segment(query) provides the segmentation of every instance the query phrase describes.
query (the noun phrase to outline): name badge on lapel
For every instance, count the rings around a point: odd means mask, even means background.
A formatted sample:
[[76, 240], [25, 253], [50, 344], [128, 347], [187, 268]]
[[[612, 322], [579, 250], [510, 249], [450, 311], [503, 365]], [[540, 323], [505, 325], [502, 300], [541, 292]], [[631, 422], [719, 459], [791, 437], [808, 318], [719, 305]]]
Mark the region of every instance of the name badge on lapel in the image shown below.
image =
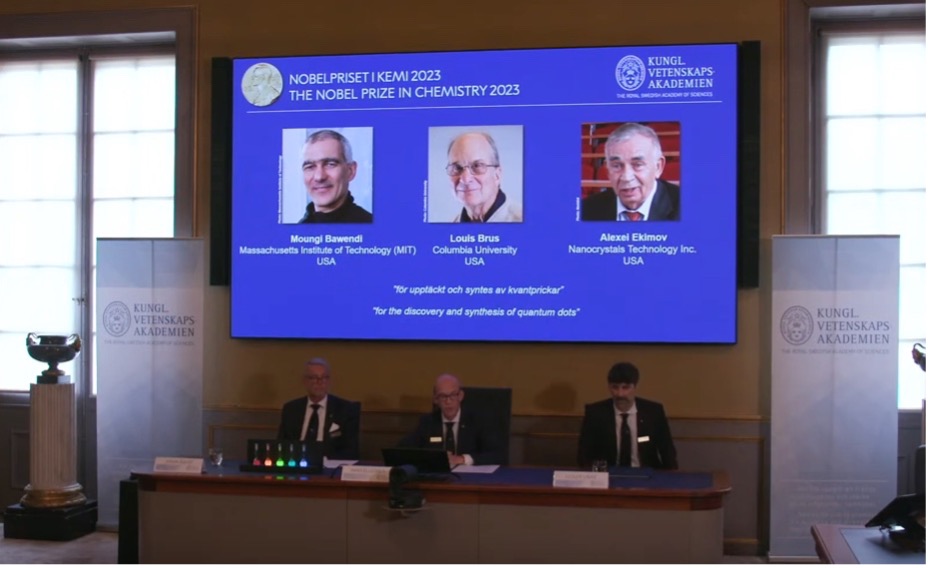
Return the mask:
[[637, 438], [638, 443], [650, 442], [650, 437], [648, 436], [641, 436]]
[[429, 443], [442, 443], [442, 437], [438, 436], [433, 436], [429, 438]]

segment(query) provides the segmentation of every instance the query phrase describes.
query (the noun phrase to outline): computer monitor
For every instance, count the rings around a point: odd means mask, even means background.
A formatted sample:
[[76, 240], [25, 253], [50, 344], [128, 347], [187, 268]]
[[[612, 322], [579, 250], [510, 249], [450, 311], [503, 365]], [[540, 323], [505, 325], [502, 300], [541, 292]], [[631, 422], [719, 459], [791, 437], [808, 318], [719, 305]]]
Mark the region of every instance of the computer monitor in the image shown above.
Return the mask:
[[924, 547], [925, 529], [924, 525], [925, 511], [925, 493], [917, 494], [902, 495], [895, 498], [866, 523], [865, 527], [880, 527], [890, 531], [890, 536], [902, 536], [911, 540], [920, 540]]
[[391, 467], [407, 465], [414, 466], [419, 473], [450, 473], [451, 469], [447, 451], [442, 449], [420, 448], [383, 448], [382, 452], [384, 464]]

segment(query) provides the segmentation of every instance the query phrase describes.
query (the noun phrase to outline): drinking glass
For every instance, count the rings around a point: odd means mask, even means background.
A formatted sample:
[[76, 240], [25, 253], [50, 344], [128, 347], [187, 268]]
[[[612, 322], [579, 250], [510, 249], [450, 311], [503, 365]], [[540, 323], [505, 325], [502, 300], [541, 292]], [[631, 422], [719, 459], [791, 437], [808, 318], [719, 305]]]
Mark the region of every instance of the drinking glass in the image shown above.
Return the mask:
[[211, 463], [218, 468], [220, 468], [223, 461], [223, 450], [220, 448], [209, 448], [208, 456]]
[[608, 472], [608, 462], [605, 460], [599, 459], [601, 460], [594, 460], [592, 463], [592, 472]]

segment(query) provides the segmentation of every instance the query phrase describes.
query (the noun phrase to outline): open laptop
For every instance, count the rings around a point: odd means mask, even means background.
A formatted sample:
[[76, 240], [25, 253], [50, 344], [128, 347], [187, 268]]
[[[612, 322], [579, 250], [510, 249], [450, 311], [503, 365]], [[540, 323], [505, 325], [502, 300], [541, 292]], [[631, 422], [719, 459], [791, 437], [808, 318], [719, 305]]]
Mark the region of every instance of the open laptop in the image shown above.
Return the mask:
[[868, 527], [880, 527], [892, 530], [901, 529], [907, 532], [909, 537], [920, 538], [924, 543], [925, 533], [924, 521], [925, 515], [925, 493], [902, 495], [895, 498], [864, 525]]
[[384, 464], [391, 467], [406, 465], [414, 466], [420, 474], [445, 473], [450, 473], [451, 469], [447, 453], [444, 449], [428, 448], [383, 448], [382, 452]]

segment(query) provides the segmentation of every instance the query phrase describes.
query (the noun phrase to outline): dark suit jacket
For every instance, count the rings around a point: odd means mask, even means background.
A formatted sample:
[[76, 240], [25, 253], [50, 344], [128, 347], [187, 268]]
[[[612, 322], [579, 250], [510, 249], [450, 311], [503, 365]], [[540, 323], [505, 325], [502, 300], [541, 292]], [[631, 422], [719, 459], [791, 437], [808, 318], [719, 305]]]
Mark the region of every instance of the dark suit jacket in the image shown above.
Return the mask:
[[[680, 189], [677, 185], [658, 179], [657, 186], [651, 205], [648, 221], [669, 220], [679, 220], [679, 209]], [[588, 221], [616, 221], [618, 211], [617, 196], [611, 188], [583, 199], [581, 203], [581, 220]]]
[[[473, 459], [475, 465], [492, 464], [504, 464], [509, 462], [504, 455], [503, 445], [498, 435], [483, 416], [475, 410], [462, 407], [457, 437], [457, 455], [469, 454]], [[407, 435], [397, 445], [401, 447], [436, 448], [443, 448], [442, 442], [430, 442], [430, 438], [442, 438], [444, 431], [444, 422], [440, 411], [437, 410], [429, 414], [422, 416], [415, 431]]]
[[[658, 469], [678, 469], [676, 453], [668, 423], [663, 407], [660, 403], [637, 397], [635, 401], [637, 409], [637, 434], [639, 438], [647, 436], [651, 439], [646, 442], [637, 442], [640, 466]], [[578, 453], [578, 464], [586, 469], [594, 460], [605, 459], [611, 466], [617, 463], [617, 454], [616, 421], [612, 398], [586, 405], [580, 435]]]
[[[349, 401], [329, 394], [327, 403], [323, 442], [325, 446], [325, 456], [331, 459], [360, 459], [359, 442], [359, 432], [361, 408], [360, 402]], [[307, 396], [289, 401], [283, 406], [278, 434], [278, 439], [291, 440], [298, 440], [301, 434], [307, 403]], [[339, 426], [337, 431], [331, 432], [333, 422]]]

